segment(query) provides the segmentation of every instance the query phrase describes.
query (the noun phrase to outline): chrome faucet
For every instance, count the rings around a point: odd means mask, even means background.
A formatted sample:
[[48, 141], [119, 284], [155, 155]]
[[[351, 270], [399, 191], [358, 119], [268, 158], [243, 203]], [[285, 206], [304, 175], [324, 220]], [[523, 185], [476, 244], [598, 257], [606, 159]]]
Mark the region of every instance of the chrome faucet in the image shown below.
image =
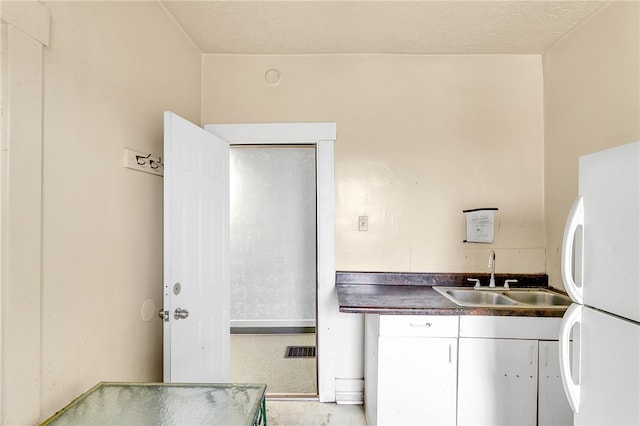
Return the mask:
[[491, 272], [489, 284], [490, 289], [495, 287], [495, 251], [491, 249], [489, 259], [488, 268], [490, 268]]

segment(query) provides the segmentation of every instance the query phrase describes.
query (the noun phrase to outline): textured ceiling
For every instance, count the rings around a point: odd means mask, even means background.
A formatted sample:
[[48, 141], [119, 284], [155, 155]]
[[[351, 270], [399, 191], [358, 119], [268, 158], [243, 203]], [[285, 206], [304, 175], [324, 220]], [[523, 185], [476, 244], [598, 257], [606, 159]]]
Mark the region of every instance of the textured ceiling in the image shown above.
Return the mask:
[[208, 1], [162, 0], [168, 11], [200, 49], [204, 53], [261, 54], [390, 53], [438, 54], [531, 54], [541, 53], [574, 27], [608, 2], [604, 1], [539, 0], [533, 1], [483, 1], [479, 0], [467, 1], [454, 0], [442, 1], [349, 1], [345, 0], [319, 1], [308, 0], [298, 1], [269, 0], [265, 1]]

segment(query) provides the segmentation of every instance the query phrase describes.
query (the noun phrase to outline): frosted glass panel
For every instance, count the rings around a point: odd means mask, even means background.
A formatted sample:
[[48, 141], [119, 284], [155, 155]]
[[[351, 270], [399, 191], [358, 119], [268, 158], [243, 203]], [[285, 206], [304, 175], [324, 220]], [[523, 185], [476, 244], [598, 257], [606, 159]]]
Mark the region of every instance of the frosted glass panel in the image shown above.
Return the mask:
[[272, 147], [232, 147], [230, 173], [231, 229], [230, 258], [231, 268], [231, 321], [250, 320], [271, 326], [283, 321], [315, 321], [316, 267], [316, 213], [315, 148], [311, 146]]
[[45, 425], [217, 425], [252, 425], [259, 414], [266, 385], [242, 385], [222, 384], [198, 385], [101, 383], [87, 392], [45, 423]]

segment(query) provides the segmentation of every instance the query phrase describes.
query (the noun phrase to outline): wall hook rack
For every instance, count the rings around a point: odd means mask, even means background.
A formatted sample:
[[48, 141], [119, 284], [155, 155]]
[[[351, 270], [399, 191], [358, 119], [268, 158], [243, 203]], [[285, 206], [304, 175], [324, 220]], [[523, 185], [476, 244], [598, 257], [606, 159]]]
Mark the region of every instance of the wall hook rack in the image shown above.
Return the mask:
[[160, 176], [163, 176], [164, 172], [164, 165], [161, 156], [148, 153], [143, 153], [125, 148], [124, 151], [124, 167]]

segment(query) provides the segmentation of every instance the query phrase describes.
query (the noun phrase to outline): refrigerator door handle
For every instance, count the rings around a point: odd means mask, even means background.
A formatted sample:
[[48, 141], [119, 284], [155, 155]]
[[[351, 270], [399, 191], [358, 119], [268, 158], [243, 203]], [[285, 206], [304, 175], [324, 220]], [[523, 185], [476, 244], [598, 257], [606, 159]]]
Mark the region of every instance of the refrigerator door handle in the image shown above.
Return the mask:
[[570, 405], [574, 413], [579, 414], [581, 390], [580, 388], [581, 374], [580, 368], [581, 362], [580, 341], [579, 336], [575, 336], [573, 348], [577, 362], [574, 364], [576, 381], [574, 381], [571, 369], [570, 356], [571, 356], [570, 347], [570, 336], [572, 327], [576, 324], [580, 324], [580, 333], [582, 326], [582, 305], [572, 304], [567, 310], [562, 320], [560, 327], [559, 343], [560, 373], [561, 380]]
[[[574, 201], [567, 218], [564, 231], [561, 254], [561, 275], [566, 291], [574, 302], [583, 304], [583, 262], [584, 252], [583, 235], [577, 233], [580, 231], [584, 232], [584, 204], [582, 196], [578, 196]], [[576, 246], [576, 234], [579, 238]], [[575, 278], [573, 273], [575, 267]]]

